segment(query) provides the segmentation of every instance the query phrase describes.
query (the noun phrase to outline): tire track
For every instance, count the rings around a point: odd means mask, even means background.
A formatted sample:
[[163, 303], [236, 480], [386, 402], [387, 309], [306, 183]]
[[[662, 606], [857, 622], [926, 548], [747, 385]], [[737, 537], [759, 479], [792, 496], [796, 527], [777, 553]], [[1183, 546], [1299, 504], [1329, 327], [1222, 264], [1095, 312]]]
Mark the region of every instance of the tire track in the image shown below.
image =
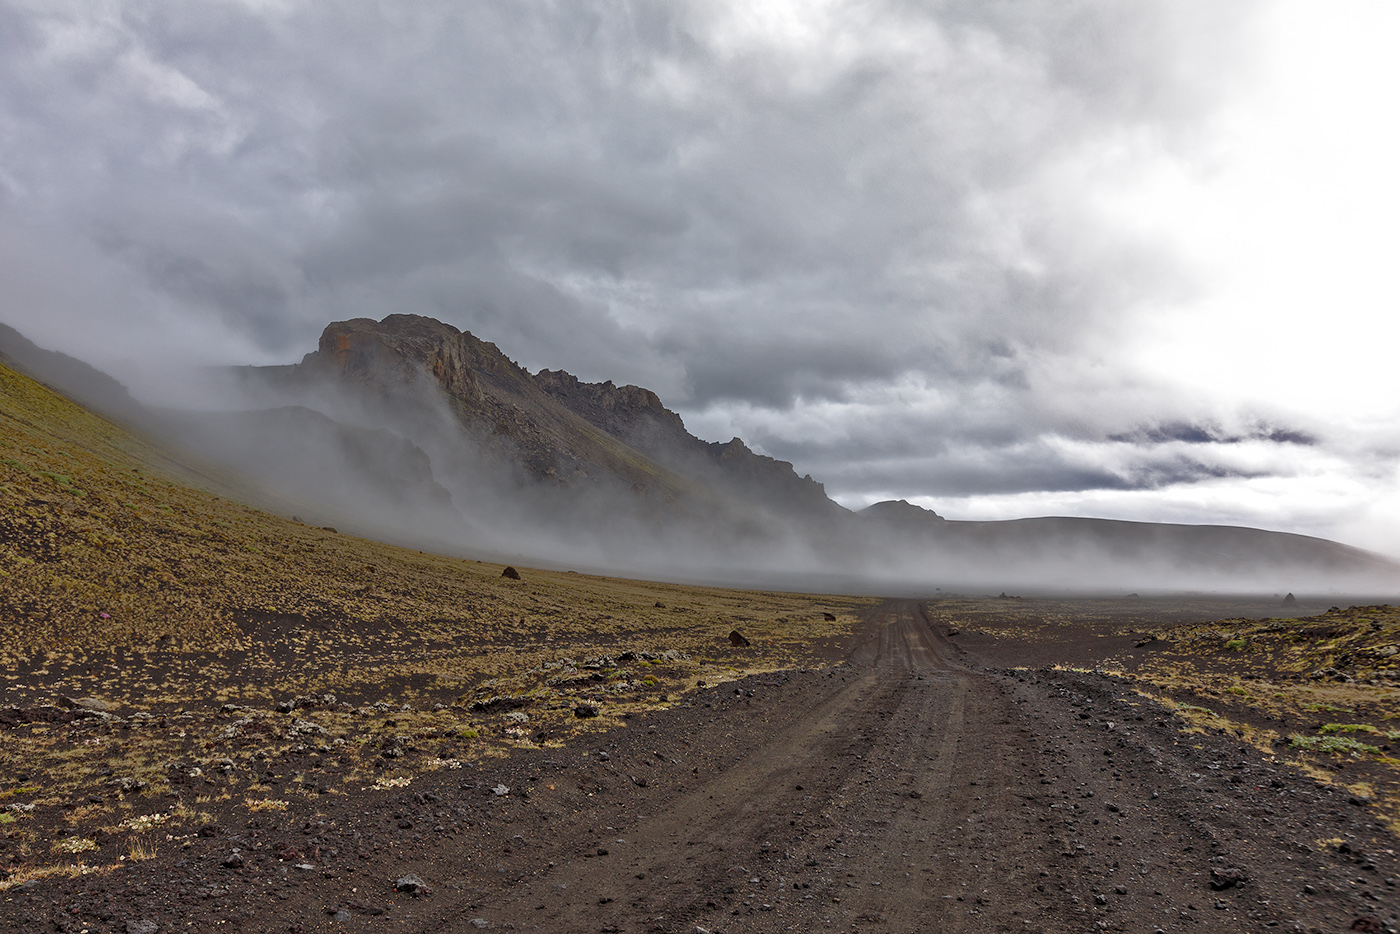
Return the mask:
[[618, 831], [607, 858], [577, 858], [561, 864], [513, 898], [482, 913], [486, 920], [546, 931], [671, 931], [699, 925], [711, 930], [779, 931], [798, 926], [885, 923], [911, 931], [935, 914], [952, 923], [967, 877], [958, 878], [944, 853], [957, 847], [976, 804], [955, 779], [986, 747], [994, 721], [1006, 712], [974, 697], [975, 676], [950, 666], [951, 649], [912, 601], [883, 605], [869, 636], [851, 655], [851, 680], [834, 686], [827, 698], [774, 724], [773, 740], [693, 790], [679, 795], [659, 814]]

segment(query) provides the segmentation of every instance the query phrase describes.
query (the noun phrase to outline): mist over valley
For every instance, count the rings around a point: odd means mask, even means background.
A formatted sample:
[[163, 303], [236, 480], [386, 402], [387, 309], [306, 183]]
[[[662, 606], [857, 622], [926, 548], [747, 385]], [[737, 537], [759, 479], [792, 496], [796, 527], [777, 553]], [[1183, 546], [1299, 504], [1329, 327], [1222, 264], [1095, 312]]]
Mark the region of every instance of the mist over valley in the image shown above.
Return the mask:
[[6, 332], [4, 348], [12, 360], [49, 382], [255, 481], [267, 494], [314, 522], [423, 548], [555, 567], [681, 581], [810, 590], [910, 593], [969, 590], [1056, 592], [1390, 593], [1396, 588], [1400, 566], [1383, 556], [1312, 537], [1238, 527], [1051, 517], [1001, 521], [957, 521], [900, 500], [851, 511], [828, 498], [821, 483], [781, 461], [752, 451], [741, 439], [711, 443], [695, 437], [655, 393], [641, 387], [583, 382], [562, 370], [526, 371], [488, 342], [428, 317], [393, 314], [380, 321], [356, 319], [328, 324], [317, 347], [295, 365], [205, 369], [169, 387], [182, 406], [141, 406], [108, 377]]

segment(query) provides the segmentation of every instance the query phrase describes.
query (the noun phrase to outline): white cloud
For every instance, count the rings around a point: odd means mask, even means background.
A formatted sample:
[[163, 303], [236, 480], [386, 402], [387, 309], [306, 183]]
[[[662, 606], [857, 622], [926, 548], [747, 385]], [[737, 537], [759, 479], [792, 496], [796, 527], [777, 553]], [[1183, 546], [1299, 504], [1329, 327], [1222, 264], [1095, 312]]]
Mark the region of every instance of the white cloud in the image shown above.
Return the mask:
[[[1299, 3], [947, 4], [926, 8], [890, 2], [542, 4], [216, 2], [168, 5], [112, 2], [9, 5], [0, 18], [0, 262], [18, 278], [5, 318], [45, 342], [134, 374], [136, 358], [296, 360], [331, 319], [419, 311], [476, 331], [525, 363], [653, 387], [706, 438], [738, 436], [814, 475], [849, 503], [889, 494], [968, 514], [1121, 510], [1137, 516], [1282, 524], [1374, 538], [1394, 497], [1396, 370], [1364, 357], [1395, 342], [1400, 296], [1386, 273], [1396, 252], [1396, 137], [1386, 98], [1400, 77], [1386, 44], [1397, 16], [1388, 5], [1349, 5], [1322, 18]], [[1315, 442], [1238, 440], [1265, 425]], [[1153, 433], [1217, 432], [1211, 443], [1151, 440]]]

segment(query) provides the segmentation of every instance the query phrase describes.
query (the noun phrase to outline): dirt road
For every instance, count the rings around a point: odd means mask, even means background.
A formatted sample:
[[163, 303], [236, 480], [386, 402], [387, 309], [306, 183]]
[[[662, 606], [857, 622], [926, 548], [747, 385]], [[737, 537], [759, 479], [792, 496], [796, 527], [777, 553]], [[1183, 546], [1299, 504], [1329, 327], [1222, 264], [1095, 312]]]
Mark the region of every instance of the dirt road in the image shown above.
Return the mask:
[[763, 742], [752, 752], [631, 829], [609, 848], [609, 859], [573, 860], [525, 886], [519, 896], [491, 911], [489, 920], [527, 919], [541, 930], [665, 929], [726, 928], [739, 910], [746, 930], [789, 930], [794, 922], [843, 924], [878, 920], [909, 931], [934, 917], [949, 931], [965, 919], [974, 927], [977, 919], [956, 900], [967, 896], [969, 909], [982, 891], [1030, 884], [1025, 868], [994, 873], [950, 865], [944, 841], [964, 837], [977, 814], [1019, 804], [991, 787], [953, 780], [954, 770], [966, 760], [1004, 752], [1006, 711], [975, 696], [969, 701], [969, 675], [948, 665], [952, 649], [925, 624], [911, 603], [892, 606], [867, 643], [856, 650], [852, 672], [826, 678], [826, 694], [809, 706], [774, 709]]
[[[932, 629], [917, 603], [895, 602], [886, 605], [842, 672], [795, 676], [782, 697], [757, 702], [743, 694], [703, 703], [711, 718], [694, 725], [697, 736], [718, 737], [727, 730], [747, 740], [729, 765], [703, 775], [645, 817], [617, 817], [591, 853], [558, 859], [550, 870], [523, 877], [501, 898], [474, 896], [478, 910], [451, 903], [435, 920], [446, 929], [467, 915], [486, 924], [547, 931], [793, 931], [853, 928], [898, 931], [1150, 931], [1200, 925], [1211, 931], [1260, 931], [1272, 926], [1349, 930], [1357, 917], [1394, 915], [1394, 892], [1378, 877], [1394, 871], [1393, 857], [1384, 872], [1356, 873], [1377, 898], [1364, 899], [1350, 878], [1327, 883], [1314, 840], [1328, 830], [1306, 815], [1294, 825], [1308, 840], [1267, 840], [1282, 821], [1247, 814], [1246, 787], [1268, 798], [1281, 798], [1254, 752], [1229, 742], [1182, 748], [1175, 725], [1146, 730], [1136, 699], [1077, 686], [1069, 679], [991, 674], [963, 665], [948, 638]], [[1217, 890], [1210, 886], [1211, 871], [1240, 870], [1248, 881]], [[1223, 771], [1231, 800], [1197, 779]], [[610, 754], [606, 764], [625, 773], [637, 750]]]
[[[811, 931], [969, 932], [1390, 931], [1397, 915], [1395, 838], [1344, 792], [1320, 786], [1228, 736], [1184, 733], [1183, 723], [1118, 680], [1088, 672], [999, 669], [994, 658], [968, 656], [932, 626], [919, 603], [895, 601], [880, 607], [845, 665], [753, 677], [703, 689], [683, 703], [608, 734], [594, 747], [532, 751], [424, 777], [410, 788], [362, 801], [323, 795], [312, 813], [274, 813], [240, 826], [216, 826], [187, 840], [177, 859], [152, 859], [110, 876], [72, 879], [8, 893], [0, 918], [32, 931], [317, 931], [768, 932]], [[427, 892], [394, 891], [412, 873]]]

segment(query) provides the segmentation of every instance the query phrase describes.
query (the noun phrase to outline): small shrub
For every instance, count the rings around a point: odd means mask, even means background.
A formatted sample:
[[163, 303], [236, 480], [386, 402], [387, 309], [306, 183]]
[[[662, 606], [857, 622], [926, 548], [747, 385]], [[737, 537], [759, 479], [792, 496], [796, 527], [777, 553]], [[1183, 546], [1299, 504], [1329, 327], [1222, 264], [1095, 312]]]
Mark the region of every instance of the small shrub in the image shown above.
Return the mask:
[[1362, 753], [1378, 754], [1382, 751], [1378, 747], [1344, 736], [1329, 736], [1311, 737], [1293, 734], [1290, 738], [1290, 748], [1322, 753], [1358, 755]]
[[0, 801], [7, 798], [22, 795], [30, 795], [38, 792], [38, 786], [30, 784], [16, 787], [12, 789], [4, 790], [0, 791]]
[[371, 786], [371, 790], [387, 790], [393, 788], [399, 788], [408, 786], [411, 782], [411, 779], [407, 777], [385, 777], [378, 780]]
[[131, 818], [122, 822], [119, 828], [136, 832], [144, 832], [157, 826], [169, 819], [171, 815], [167, 813], [155, 813]]
[[66, 837], [56, 842], [52, 848], [57, 852], [76, 854], [95, 850], [99, 847], [93, 840], [79, 837]]

